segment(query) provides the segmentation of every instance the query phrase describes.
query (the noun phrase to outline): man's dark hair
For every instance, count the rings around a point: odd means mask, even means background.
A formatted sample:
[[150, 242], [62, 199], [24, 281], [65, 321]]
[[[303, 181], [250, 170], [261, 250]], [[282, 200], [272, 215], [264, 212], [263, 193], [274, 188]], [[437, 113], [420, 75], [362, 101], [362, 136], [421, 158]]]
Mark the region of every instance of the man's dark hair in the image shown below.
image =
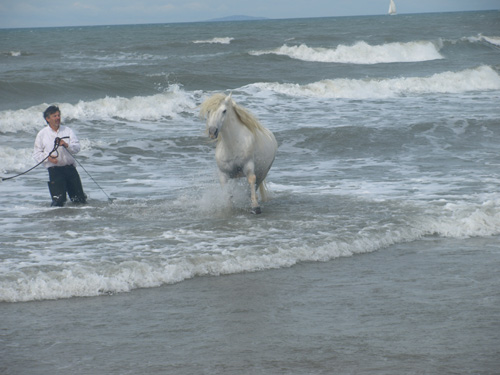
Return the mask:
[[44, 119], [45, 119], [51, 115], [57, 112], [61, 112], [60, 111], [59, 107], [55, 105], [50, 105], [43, 113], [43, 115]]

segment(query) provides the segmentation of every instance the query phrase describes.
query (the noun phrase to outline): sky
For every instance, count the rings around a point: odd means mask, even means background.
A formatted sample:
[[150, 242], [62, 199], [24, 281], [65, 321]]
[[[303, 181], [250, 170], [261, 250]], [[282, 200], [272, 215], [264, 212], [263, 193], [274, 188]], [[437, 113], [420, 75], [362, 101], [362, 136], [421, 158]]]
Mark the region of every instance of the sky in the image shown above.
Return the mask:
[[[0, 28], [52, 27], [57, 26], [81, 26], [131, 24], [189, 22], [196, 22], [236, 15], [242, 15], [277, 19], [290, 18], [329, 17], [363, 15], [376, 15], [388, 13], [389, 0], [0, 0]], [[412, 13], [467, 11], [482, 10], [500, 10], [500, 0], [395, 0], [399, 14]]]

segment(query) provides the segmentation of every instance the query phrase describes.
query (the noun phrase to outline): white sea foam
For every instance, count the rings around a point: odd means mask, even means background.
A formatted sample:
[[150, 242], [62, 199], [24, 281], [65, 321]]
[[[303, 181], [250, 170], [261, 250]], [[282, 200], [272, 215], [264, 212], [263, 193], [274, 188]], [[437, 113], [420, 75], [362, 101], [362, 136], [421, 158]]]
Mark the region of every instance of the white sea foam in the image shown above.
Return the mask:
[[[469, 37], [464, 37], [459, 40], [462, 41], [467, 41], [471, 43], [480, 43], [485, 42], [496, 46], [500, 46], [500, 37], [496, 36], [486, 36], [479, 34], [480, 35]], [[448, 42], [450, 42], [456, 45], [457, 41], [452, 40]]]
[[168, 55], [162, 54], [154, 55], [145, 53], [133, 52], [123, 52], [111, 53], [103, 52], [102, 54], [96, 53], [90, 56], [88, 56], [80, 52], [75, 54], [69, 54], [65, 55], [65, 58], [72, 60], [72, 65], [87, 69], [100, 69], [118, 67], [140, 65], [138, 64], [144, 65], [152, 62], [165, 60], [168, 59]]
[[13, 110], [0, 111], [0, 134], [5, 133], [14, 133], [19, 131], [34, 132], [38, 130], [43, 126], [44, 122], [42, 114], [47, 107], [49, 105], [45, 103], [27, 109]]
[[[5, 264], [1, 267], [0, 301], [11, 302], [67, 298], [77, 296], [93, 296], [131, 291], [135, 289], [174, 283], [198, 276], [231, 274], [286, 267], [305, 261], [323, 261], [375, 251], [396, 244], [414, 241], [430, 235], [454, 238], [500, 235], [500, 200], [494, 199], [480, 204], [462, 203], [449, 203], [444, 206], [437, 204], [420, 210], [420, 215], [411, 215], [401, 220], [406, 223], [380, 228], [368, 226], [350, 238], [341, 239], [333, 233], [330, 240], [319, 246], [304, 242], [272, 241], [264, 248], [256, 247], [252, 251], [252, 241], [248, 241], [245, 231], [236, 232], [228, 237], [214, 237], [214, 232], [178, 228], [165, 231], [161, 237], [188, 246], [183, 251], [168, 257], [162, 256], [162, 250], [157, 248], [153, 251], [145, 244], [130, 244], [131, 248], [126, 251], [144, 255], [119, 262], [94, 261], [64, 262], [64, 266], [59, 266], [65, 254], [54, 252], [16, 266]], [[269, 235], [268, 230], [256, 226], [251, 234], [253, 239]], [[107, 249], [114, 245], [123, 247], [123, 243], [116, 241], [111, 233], [108, 239]], [[82, 237], [66, 233], [69, 247], [73, 241], [82, 241]], [[36, 266], [35, 262], [44, 262], [45, 258], [48, 263], [43, 267]], [[239, 242], [246, 244], [242, 249], [234, 244]]]
[[140, 96], [131, 98], [113, 97], [115, 98], [108, 97], [90, 102], [80, 102], [75, 105], [68, 104], [64, 104], [60, 106], [63, 116], [69, 120], [75, 119], [88, 121], [95, 120], [105, 120], [118, 119], [130, 121], [157, 120], [168, 117], [176, 117], [184, 111], [192, 109], [195, 105], [187, 96], [168, 94], [159, 94], [147, 97]]
[[29, 148], [21, 149], [8, 146], [0, 146], [0, 172], [4, 174], [12, 172], [17, 172], [19, 173], [25, 170], [34, 165], [34, 161], [32, 157], [33, 148]]
[[198, 44], [230, 44], [233, 39], [234, 41], [234, 38], [230, 37], [216, 37], [211, 39], [205, 40], [197, 40], [193, 41], [193, 43]]
[[500, 46], [500, 37], [494, 36], [489, 36], [491, 37], [486, 36], [482, 36], [483, 40], [485, 40], [487, 42], [496, 46]]
[[0, 55], [14, 57], [19, 57], [23, 54], [22, 53], [21, 51], [16, 51], [12, 50], [10, 51], [0, 51]]
[[368, 99], [376, 99], [418, 94], [451, 93], [463, 93], [473, 91], [500, 90], [500, 75], [489, 66], [483, 66], [473, 69], [469, 69], [457, 72], [450, 72], [438, 73], [428, 77], [410, 77], [378, 79], [342, 79], [324, 80], [304, 85], [285, 83], [257, 83], [247, 86], [248, 89], [256, 88], [262, 91], [270, 91], [297, 97]]
[[[91, 121], [114, 120], [140, 121], [145, 120], [159, 120], [170, 117], [176, 118], [185, 111], [193, 112], [197, 104], [191, 94], [185, 92], [175, 85], [171, 85], [168, 92], [149, 96], [139, 96], [131, 98], [115, 97], [107, 97], [92, 101], [81, 101], [75, 104], [67, 103], [58, 104], [61, 111], [63, 123], [68, 120]], [[27, 109], [0, 111], [0, 133], [6, 133], [24, 131], [33, 133], [39, 130], [45, 125], [42, 114], [48, 104], [44, 103]]]
[[443, 57], [439, 52], [440, 46], [428, 41], [401, 43], [390, 43], [372, 46], [362, 40], [351, 46], [340, 45], [335, 48], [328, 48], [310, 47], [304, 44], [293, 46], [284, 45], [274, 50], [250, 52], [257, 56], [267, 54], [283, 55], [295, 59], [312, 62], [341, 63], [366, 64], [371, 64], [401, 62], [416, 62], [442, 59]]

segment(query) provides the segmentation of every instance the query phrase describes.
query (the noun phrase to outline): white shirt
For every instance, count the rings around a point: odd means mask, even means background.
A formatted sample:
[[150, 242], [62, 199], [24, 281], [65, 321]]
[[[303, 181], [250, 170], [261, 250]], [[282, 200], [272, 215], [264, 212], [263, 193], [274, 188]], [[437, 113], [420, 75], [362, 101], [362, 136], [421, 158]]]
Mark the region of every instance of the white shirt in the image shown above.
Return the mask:
[[[54, 148], [55, 138], [70, 137], [63, 140], [69, 145], [67, 149], [61, 145], [56, 149], [59, 154], [57, 158], [57, 164], [52, 163], [48, 159], [43, 163], [46, 168], [57, 166], [75, 165], [76, 161], [71, 154], [75, 154], [79, 152], [81, 147], [78, 139], [73, 131], [68, 127], [61, 125], [56, 133], [49, 125], [40, 130], [36, 137], [34, 146], [33, 157], [38, 163], [45, 159]], [[51, 155], [55, 156], [56, 152]]]

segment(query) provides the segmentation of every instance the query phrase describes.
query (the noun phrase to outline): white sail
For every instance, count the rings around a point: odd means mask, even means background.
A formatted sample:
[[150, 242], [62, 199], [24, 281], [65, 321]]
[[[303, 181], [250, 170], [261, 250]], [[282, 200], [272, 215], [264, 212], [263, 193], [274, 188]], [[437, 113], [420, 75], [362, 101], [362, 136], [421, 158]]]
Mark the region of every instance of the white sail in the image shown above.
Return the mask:
[[393, 0], [390, 0], [389, 11], [388, 9], [388, 14], [392, 15], [396, 14], [396, 6]]

